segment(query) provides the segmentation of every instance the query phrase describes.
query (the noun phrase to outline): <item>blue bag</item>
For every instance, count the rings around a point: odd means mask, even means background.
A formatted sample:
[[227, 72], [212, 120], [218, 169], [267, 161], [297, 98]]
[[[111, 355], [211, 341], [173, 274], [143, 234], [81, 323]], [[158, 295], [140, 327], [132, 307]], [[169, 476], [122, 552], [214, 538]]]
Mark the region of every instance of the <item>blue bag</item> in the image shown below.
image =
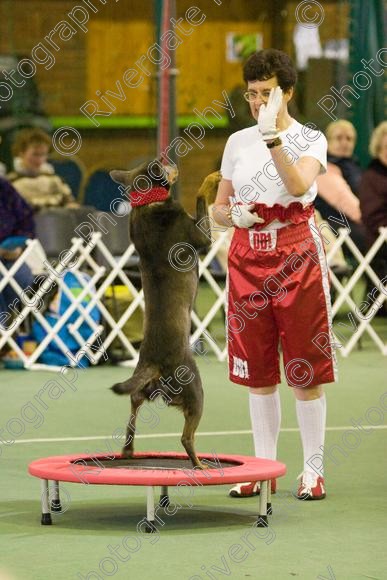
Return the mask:
[[[55, 325], [64, 313], [68, 311], [72, 304], [60, 287], [44, 317], [51, 327]], [[57, 344], [55, 340], [51, 340], [40, 357], [38, 361], [44, 364], [61, 366], [68, 365], [69, 361]], [[82, 347], [72, 335], [68, 326], [74, 323], [82, 314], [78, 307], [77, 307], [67, 320], [65, 325], [60, 330], [58, 335], [68, 348], [71, 354], [75, 355]], [[84, 286], [81, 284], [76, 275], [69, 271], [65, 275], [63, 279], [65, 284], [69, 289], [75, 298], [83, 291]], [[32, 326], [32, 334], [35, 340], [40, 343], [46, 337], [47, 333], [40, 323], [36, 320]], [[83, 321], [78, 330], [85, 343], [92, 336], [93, 330], [87, 321]], [[90, 318], [96, 323], [99, 324], [101, 317], [98, 307], [94, 306], [89, 313]], [[77, 357], [77, 366], [83, 368], [89, 366], [90, 362], [86, 356]], [[96, 290], [91, 286], [90, 293], [85, 296], [81, 303], [84, 308], [86, 308]], [[78, 273], [86, 286], [91, 277], [84, 273]]]

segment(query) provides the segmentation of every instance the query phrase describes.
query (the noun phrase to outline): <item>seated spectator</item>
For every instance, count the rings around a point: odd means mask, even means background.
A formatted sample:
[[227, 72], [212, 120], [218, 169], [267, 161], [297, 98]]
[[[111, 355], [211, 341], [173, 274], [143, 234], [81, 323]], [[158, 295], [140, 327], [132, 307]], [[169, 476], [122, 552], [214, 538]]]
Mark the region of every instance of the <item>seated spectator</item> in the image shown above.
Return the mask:
[[317, 177], [318, 195], [315, 202], [315, 206], [324, 220], [328, 221], [329, 225], [335, 229], [339, 228], [338, 223], [328, 218], [334, 218], [340, 222], [344, 221], [340, 212], [347, 218], [349, 227], [351, 231], [350, 236], [362, 254], [366, 253], [365, 234], [361, 219], [360, 203], [358, 197], [358, 190], [361, 177], [361, 169], [353, 155], [357, 136], [355, 128], [349, 121], [339, 120], [329, 124], [326, 130], [326, 134], [328, 142], [328, 161], [327, 172]]
[[[9, 182], [0, 177], [0, 261], [5, 267], [9, 269], [22, 253], [26, 239], [35, 237], [35, 229], [32, 209], [23, 199]], [[18, 297], [18, 295], [9, 283], [0, 293], [0, 328], [7, 328], [9, 319], [10, 307]], [[24, 289], [31, 285], [33, 281], [33, 275], [27, 265], [23, 264], [14, 274], [14, 278], [19, 285]], [[0, 283], [3, 277], [0, 271]]]
[[371, 247], [379, 235], [378, 229], [383, 226], [387, 226], [387, 121], [384, 121], [374, 129], [371, 139], [370, 146], [370, 153], [373, 158], [368, 168], [364, 173], [361, 180], [359, 189], [360, 199], [360, 205], [367, 236], [367, 248]]
[[[361, 209], [366, 232], [367, 250], [371, 247], [379, 235], [379, 227], [387, 227], [387, 121], [384, 121], [375, 128], [372, 135], [370, 143], [370, 153], [373, 158], [368, 168], [364, 173], [361, 180], [359, 189]], [[387, 246], [385, 242], [375, 257], [371, 265], [380, 279], [386, 278], [387, 274]], [[384, 313], [387, 313], [386, 303], [385, 301]]]
[[14, 156], [14, 171], [8, 174], [7, 178], [28, 203], [36, 210], [49, 207], [79, 207], [72, 195], [70, 187], [55, 173], [53, 166], [49, 164], [47, 160], [51, 145], [51, 140], [48, 134], [40, 129], [34, 128], [21, 130], [17, 135], [12, 149]]
[[[0, 176], [4, 176], [5, 177], [7, 171], [6, 170], [6, 165], [2, 162], [0, 160]], [[0, 135], [0, 143], [2, 142], [2, 138]]]

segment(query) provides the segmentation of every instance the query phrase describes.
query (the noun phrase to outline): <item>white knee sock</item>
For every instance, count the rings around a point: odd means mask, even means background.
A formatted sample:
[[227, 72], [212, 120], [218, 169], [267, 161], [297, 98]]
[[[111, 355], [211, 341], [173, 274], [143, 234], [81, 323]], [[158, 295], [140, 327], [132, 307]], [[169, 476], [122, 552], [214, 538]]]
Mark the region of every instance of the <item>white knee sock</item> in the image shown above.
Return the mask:
[[[325, 393], [321, 398], [305, 401], [296, 399], [296, 410], [303, 448], [304, 460], [304, 470], [315, 475], [319, 475], [323, 476], [323, 467], [321, 459], [322, 453], [320, 446], [324, 446], [326, 417], [326, 400]], [[314, 455], [319, 455], [313, 461], [313, 466], [311, 460]]]
[[249, 393], [249, 402], [250, 412], [255, 448], [255, 456], [275, 460], [277, 453], [277, 444], [281, 420], [281, 407], [278, 389], [274, 394], [262, 395]]

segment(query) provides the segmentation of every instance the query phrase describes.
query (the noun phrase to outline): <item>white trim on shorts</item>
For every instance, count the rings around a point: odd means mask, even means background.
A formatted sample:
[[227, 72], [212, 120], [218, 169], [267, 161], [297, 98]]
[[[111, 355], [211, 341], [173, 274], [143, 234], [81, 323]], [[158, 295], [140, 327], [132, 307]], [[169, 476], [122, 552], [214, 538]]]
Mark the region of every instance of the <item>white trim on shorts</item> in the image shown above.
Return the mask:
[[[319, 261], [321, 273], [322, 283], [326, 306], [329, 329], [329, 334], [332, 357], [331, 357], [334, 375], [334, 381], [338, 382], [338, 370], [337, 359], [334, 345], [335, 343], [332, 328], [332, 314], [330, 292], [329, 286], [328, 267], [323, 245], [323, 241], [317, 232], [318, 228], [314, 216], [311, 216], [308, 220], [309, 227], [317, 248], [317, 249], [321, 248], [321, 251], [318, 251]], [[312, 224], [315, 227], [311, 227]]]

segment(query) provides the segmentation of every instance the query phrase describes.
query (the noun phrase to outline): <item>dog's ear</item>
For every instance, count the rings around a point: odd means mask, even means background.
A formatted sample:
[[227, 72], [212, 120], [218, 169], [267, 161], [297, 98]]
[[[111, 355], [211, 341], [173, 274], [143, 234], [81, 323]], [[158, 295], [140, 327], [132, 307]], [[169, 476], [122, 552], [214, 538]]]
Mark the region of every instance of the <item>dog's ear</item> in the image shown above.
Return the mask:
[[179, 173], [177, 166], [175, 165], [167, 164], [169, 165], [163, 165], [162, 167], [165, 177], [165, 178], [171, 186], [173, 184], [177, 181]]
[[114, 181], [123, 185], [127, 187], [132, 185], [133, 181], [133, 171], [117, 170], [112, 170], [109, 174], [113, 181]]
[[[110, 171], [110, 176], [114, 181], [123, 185], [127, 188], [132, 186], [136, 179], [137, 178], [143, 176], [145, 177], [150, 176], [154, 178], [159, 176], [157, 172], [156, 176], [149, 168], [154, 164], [158, 164], [158, 160], [150, 160], [152, 161], [143, 162], [138, 166], [132, 169], [128, 170], [114, 170]], [[162, 174], [162, 167], [160, 164], [160, 171]]]

